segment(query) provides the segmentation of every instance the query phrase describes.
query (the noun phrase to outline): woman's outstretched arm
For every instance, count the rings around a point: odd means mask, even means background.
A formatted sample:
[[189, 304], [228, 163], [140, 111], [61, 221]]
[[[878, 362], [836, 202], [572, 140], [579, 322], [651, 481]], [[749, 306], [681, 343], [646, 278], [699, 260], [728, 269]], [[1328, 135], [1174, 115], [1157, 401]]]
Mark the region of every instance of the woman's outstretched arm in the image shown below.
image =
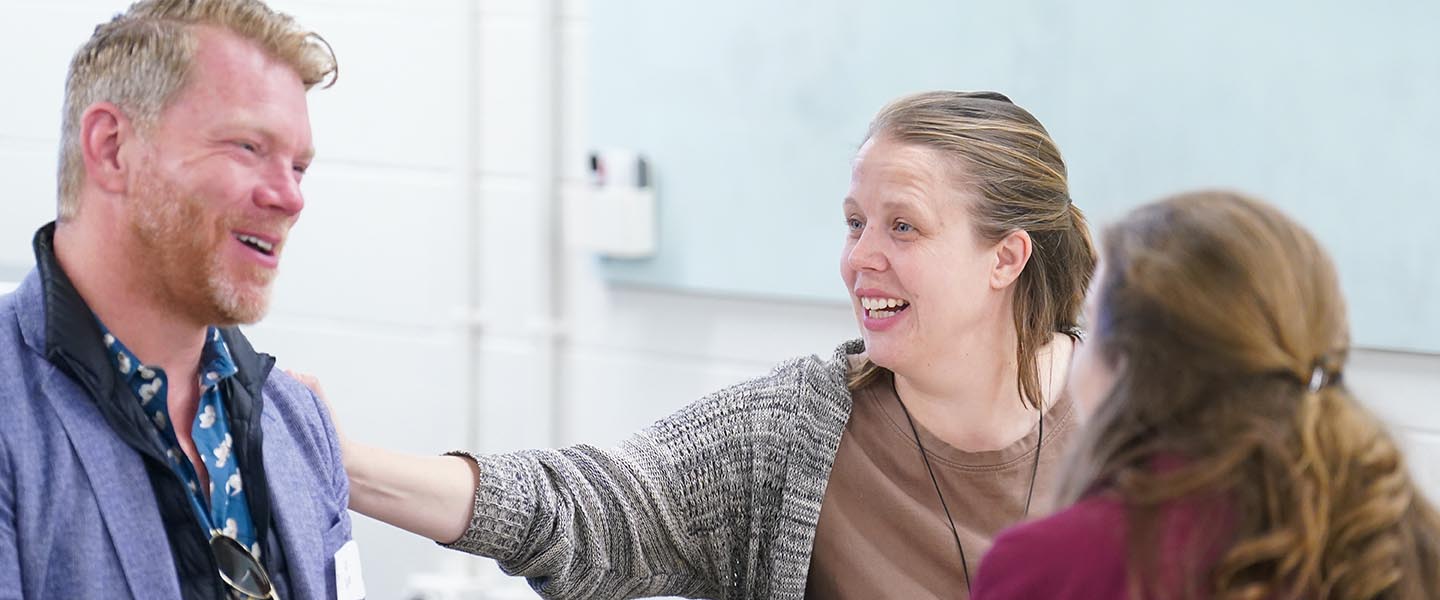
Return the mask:
[[[744, 407], [751, 399], [766, 405], [761, 396], [793, 396], [794, 374], [753, 381], [702, 400], [609, 450], [586, 445], [486, 455], [417, 456], [358, 443], [336, 428], [350, 483], [350, 507], [360, 513], [445, 544], [449, 548], [495, 559], [506, 573], [527, 578], [536, 592], [546, 598], [595, 600], [661, 596], [716, 597], [732, 578], [729, 550], [737, 547], [732, 520], [744, 526], [755, 508], [747, 504], [746, 486], [753, 481], [753, 435], [767, 436], [771, 428], [754, 424], [755, 411]], [[323, 397], [315, 379], [297, 375]], [[704, 528], [693, 525], [698, 513]]]
[[405, 454], [350, 441], [342, 442], [342, 452], [349, 476], [351, 496], [350, 508], [362, 514], [442, 543], [451, 543], [459, 539], [470, 524], [474, 496], [479, 474], [474, 462], [461, 456], [429, 456]]
[[362, 514], [441, 543], [452, 543], [463, 535], [470, 522], [476, 486], [479, 474], [474, 462], [462, 456], [438, 456], [405, 454], [355, 442], [346, 435], [318, 378], [309, 374], [286, 370], [288, 374], [309, 387], [326, 406], [339, 438], [342, 456], [350, 482], [350, 508]]

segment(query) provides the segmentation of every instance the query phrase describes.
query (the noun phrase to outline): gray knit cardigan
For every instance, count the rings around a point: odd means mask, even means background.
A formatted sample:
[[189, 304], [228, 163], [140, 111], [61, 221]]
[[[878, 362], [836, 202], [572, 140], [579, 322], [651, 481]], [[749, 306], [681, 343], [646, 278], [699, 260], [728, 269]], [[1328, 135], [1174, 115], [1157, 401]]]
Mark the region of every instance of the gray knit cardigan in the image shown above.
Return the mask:
[[535, 591], [546, 598], [583, 599], [633, 598], [664, 595], [732, 599], [802, 599], [822, 500], [852, 401], [846, 382], [850, 356], [864, 350], [857, 340], [840, 345], [829, 361], [814, 356], [785, 361], [767, 375], [712, 394], [637, 433], [615, 449], [605, 450], [586, 445], [485, 456], [466, 454], [478, 463], [480, 474], [471, 522], [464, 535], [448, 547], [496, 559], [506, 573], [526, 577]]

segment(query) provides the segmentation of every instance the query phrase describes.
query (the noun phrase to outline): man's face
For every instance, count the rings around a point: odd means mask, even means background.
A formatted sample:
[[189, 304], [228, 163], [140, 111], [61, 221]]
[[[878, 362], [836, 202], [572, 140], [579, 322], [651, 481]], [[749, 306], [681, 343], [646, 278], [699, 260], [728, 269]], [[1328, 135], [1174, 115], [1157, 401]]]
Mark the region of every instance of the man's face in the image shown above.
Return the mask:
[[298, 184], [313, 154], [304, 85], [292, 69], [267, 57], [259, 48], [225, 31], [203, 27], [196, 29], [198, 45], [190, 79], [178, 96], [141, 137], [135, 158], [137, 166], [128, 187], [129, 228], [143, 252], [133, 257], [135, 272], [152, 278], [150, 285], [164, 306], [200, 323], [220, 325], [255, 322], [265, 314], [286, 236], [305, 205]]

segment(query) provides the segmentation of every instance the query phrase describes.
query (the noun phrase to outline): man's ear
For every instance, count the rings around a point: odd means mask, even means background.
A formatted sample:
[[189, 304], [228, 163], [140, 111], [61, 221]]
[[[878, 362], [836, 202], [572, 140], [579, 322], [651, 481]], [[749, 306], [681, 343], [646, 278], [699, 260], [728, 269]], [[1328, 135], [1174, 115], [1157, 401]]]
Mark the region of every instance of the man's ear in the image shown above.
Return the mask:
[[127, 163], [121, 151], [123, 145], [134, 141], [132, 122], [118, 107], [108, 102], [99, 102], [88, 107], [81, 117], [79, 141], [87, 180], [103, 190], [113, 193], [123, 193], [127, 185]]
[[1007, 234], [993, 247], [995, 262], [990, 275], [990, 283], [993, 289], [1003, 289], [1016, 281], [1024, 269], [1033, 252], [1032, 240], [1028, 233], [1022, 230], [1016, 230]]

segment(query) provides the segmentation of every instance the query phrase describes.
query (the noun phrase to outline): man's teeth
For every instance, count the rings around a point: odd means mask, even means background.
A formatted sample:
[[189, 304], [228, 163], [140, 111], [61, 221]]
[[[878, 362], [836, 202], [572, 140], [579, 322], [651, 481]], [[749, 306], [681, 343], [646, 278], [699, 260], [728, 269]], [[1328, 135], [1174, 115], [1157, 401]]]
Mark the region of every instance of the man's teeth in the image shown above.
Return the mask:
[[262, 250], [267, 253], [273, 252], [274, 245], [266, 241], [253, 236], [243, 235], [238, 235], [236, 238], [243, 242], [254, 246]]

